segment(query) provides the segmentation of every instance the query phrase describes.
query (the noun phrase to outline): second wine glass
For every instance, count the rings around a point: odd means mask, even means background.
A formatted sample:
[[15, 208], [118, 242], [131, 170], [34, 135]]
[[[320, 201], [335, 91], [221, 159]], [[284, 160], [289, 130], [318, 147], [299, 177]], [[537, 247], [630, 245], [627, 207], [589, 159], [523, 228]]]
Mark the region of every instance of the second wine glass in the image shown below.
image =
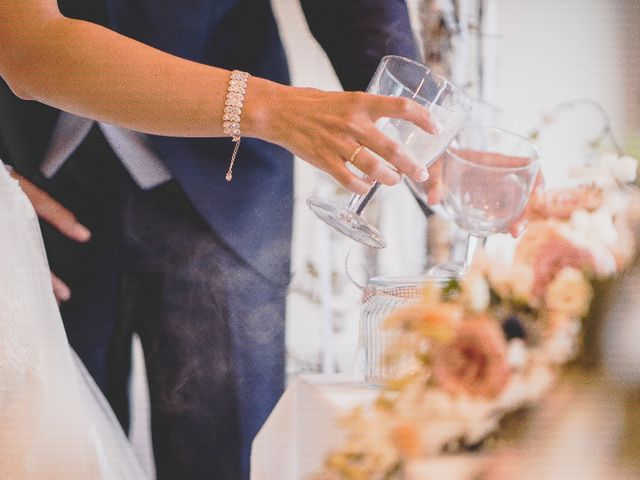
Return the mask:
[[420, 199], [431, 209], [449, 219], [469, 235], [466, 257], [463, 264], [449, 264], [437, 265], [430, 270], [430, 274], [461, 275], [469, 268], [476, 245], [483, 245], [486, 237], [493, 234], [507, 232], [513, 224], [519, 220], [524, 211], [539, 175], [539, 153], [534, 143], [522, 136], [502, 129], [489, 127], [468, 127], [461, 130], [458, 136], [434, 166], [432, 178], [425, 185], [409, 184]]

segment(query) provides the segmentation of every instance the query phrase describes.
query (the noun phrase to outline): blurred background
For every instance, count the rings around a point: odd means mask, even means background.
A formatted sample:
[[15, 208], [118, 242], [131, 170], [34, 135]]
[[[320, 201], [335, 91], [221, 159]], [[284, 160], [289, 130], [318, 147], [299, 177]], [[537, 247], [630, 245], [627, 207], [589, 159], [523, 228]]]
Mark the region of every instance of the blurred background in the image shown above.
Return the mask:
[[[476, 85], [466, 85], [475, 99], [473, 124], [493, 124], [534, 138], [541, 151], [547, 186], [563, 185], [570, 165], [588, 161], [595, 150], [617, 150], [606, 132], [608, 114], [611, 129], [622, 149], [636, 158], [640, 155], [640, 32], [640, 3], [636, 0], [494, 0], [459, 2], [447, 0], [408, 0], [416, 37], [422, 44], [429, 25], [438, 21], [438, 15], [461, 5], [467, 9], [467, 19], [460, 18], [466, 41], [462, 54], [457, 54], [452, 79], [460, 85], [475, 79], [465, 69], [477, 69], [477, 47], [481, 42], [483, 75], [481, 99]], [[349, 196], [326, 177], [298, 160], [296, 167], [296, 207], [293, 261], [293, 281], [288, 311], [289, 370], [293, 373], [303, 371], [348, 371], [353, 368], [357, 349], [360, 292], [345, 274], [346, 257], [349, 253], [349, 272], [360, 285], [373, 275], [412, 275], [424, 272], [426, 263], [427, 221], [405, 187], [385, 188], [378, 192], [372, 212], [390, 246], [381, 251], [365, 251], [324, 226], [306, 206], [305, 199], [313, 193], [346, 201]], [[309, 33], [298, 0], [273, 0], [289, 57], [294, 84], [333, 90], [341, 88], [327, 58]], [[496, 237], [489, 240], [488, 249], [504, 249], [510, 239]], [[474, 8], [483, 3], [483, 15], [480, 26]]]

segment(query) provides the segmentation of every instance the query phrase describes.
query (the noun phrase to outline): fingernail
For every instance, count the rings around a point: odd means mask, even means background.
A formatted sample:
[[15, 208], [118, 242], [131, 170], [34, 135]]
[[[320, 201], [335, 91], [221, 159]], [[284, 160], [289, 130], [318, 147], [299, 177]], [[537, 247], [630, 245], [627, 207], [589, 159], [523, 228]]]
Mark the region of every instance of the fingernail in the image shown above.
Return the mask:
[[524, 232], [527, 226], [527, 222], [526, 221], [518, 224], [515, 228], [514, 234], [514, 238], [517, 238], [521, 236]]
[[375, 180], [371, 177], [369, 175], [365, 175], [361, 178], [370, 186], [373, 185], [375, 182]]
[[91, 237], [91, 233], [87, 228], [80, 224], [77, 224], [74, 228], [74, 232], [77, 238], [81, 241], [88, 241]]
[[68, 301], [71, 297], [71, 293], [69, 289], [67, 288], [61, 288], [59, 292], [58, 293], [60, 300], [64, 302]]
[[429, 173], [427, 169], [423, 169], [420, 173], [418, 180], [420, 183], [427, 181], [429, 178]]
[[442, 132], [443, 128], [442, 123], [434, 116], [432, 116], [431, 119], [432, 126], [433, 128], [433, 132], [434, 134], [438, 134]]

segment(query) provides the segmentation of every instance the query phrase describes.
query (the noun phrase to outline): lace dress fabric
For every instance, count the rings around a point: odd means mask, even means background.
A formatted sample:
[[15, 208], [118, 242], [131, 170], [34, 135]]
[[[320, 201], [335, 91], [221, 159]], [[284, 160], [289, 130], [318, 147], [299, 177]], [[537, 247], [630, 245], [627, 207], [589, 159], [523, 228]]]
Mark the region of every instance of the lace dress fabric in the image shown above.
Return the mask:
[[104, 399], [68, 345], [57, 306], [52, 292], [50, 276], [36, 215], [17, 182], [10, 177], [0, 163], [0, 479], [79, 479], [124, 480], [145, 478], [123, 433]]

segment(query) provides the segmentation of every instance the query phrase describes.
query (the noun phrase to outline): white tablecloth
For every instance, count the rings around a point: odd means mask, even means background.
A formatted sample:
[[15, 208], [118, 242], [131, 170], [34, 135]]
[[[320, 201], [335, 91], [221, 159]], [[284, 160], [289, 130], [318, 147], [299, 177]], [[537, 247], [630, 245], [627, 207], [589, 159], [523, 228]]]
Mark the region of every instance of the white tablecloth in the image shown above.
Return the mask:
[[379, 393], [378, 389], [369, 386], [351, 376], [341, 375], [306, 375], [295, 378], [289, 386], [253, 443], [251, 466], [251, 480], [301, 480], [322, 466], [327, 452], [340, 447], [345, 440], [344, 431], [338, 425], [339, 418], [350, 411], [353, 407], [373, 401]]
[[[305, 375], [297, 378], [289, 386], [253, 443], [251, 466], [251, 480], [303, 480], [310, 474], [321, 468], [329, 452], [340, 447], [345, 442], [345, 433], [338, 420], [357, 406], [371, 404], [379, 394], [379, 389], [368, 385], [349, 375]], [[416, 461], [407, 466], [407, 478], [414, 480], [457, 480], [470, 478], [470, 473], [476, 471], [482, 459], [476, 455], [458, 455], [431, 458], [427, 461]]]

